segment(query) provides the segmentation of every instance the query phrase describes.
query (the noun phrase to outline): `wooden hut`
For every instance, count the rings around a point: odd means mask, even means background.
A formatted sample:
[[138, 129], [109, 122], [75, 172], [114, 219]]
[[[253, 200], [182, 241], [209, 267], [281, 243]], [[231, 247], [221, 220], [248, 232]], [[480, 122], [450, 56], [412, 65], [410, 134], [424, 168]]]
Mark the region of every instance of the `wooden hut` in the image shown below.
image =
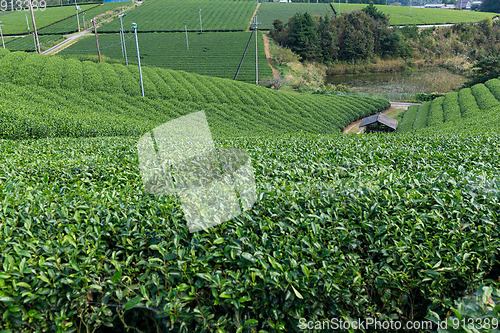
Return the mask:
[[398, 121], [392, 118], [381, 113], [379, 113], [362, 119], [359, 128], [365, 127], [365, 133], [382, 132], [392, 132], [397, 129]]

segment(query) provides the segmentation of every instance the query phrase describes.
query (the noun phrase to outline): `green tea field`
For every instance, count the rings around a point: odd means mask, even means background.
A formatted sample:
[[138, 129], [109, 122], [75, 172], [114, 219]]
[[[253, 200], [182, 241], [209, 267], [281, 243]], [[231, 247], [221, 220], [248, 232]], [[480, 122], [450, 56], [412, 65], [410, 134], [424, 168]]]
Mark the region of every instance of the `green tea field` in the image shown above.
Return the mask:
[[[185, 71], [210, 76], [233, 79], [250, 36], [250, 32], [236, 32], [214, 33], [188, 33], [188, 40], [189, 50], [187, 50], [185, 33], [140, 33], [138, 37], [142, 64], [147, 65]], [[237, 78], [238, 80], [250, 83], [255, 82], [255, 36], [253, 36], [243, 63]], [[119, 34], [105, 34], [99, 37], [102, 54], [110, 58], [124, 60], [119, 42]], [[61, 54], [70, 57], [80, 55], [97, 54], [95, 39], [92, 35], [66, 48]], [[272, 77], [271, 69], [267, 61], [264, 49], [262, 34], [258, 34], [258, 70], [260, 79]], [[134, 36], [128, 33], [126, 43], [128, 62], [137, 63], [137, 56], [135, 42]]]
[[[410, 18], [410, 8], [403, 6], [396, 6], [376, 5], [377, 9], [383, 13], [389, 15], [390, 21], [390, 25], [403, 25], [414, 24], [421, 25], [450, 23], [471, 22], [477, 22], [487, 17], [493, 17], [499, 15], [494, 13], [473, 12], [467, 11], [445, 10], [416, 8], [412, 8]], [[264, 29], [271, 29], [273, 21], [278, 18], [286, 23], [296, 12], [308, 12], [312, 15], [320, 15], [324, 16], [327, 12], [333, 16], [339, 11], [339, 3], [322, 4], [290, 3], [272, 3], [264, 2], [259, 8], [258, 19], [262, 24], [260, 27]], [[347, 4], [341, 1], [340, 6], [340, 13], [359, 10], [367, 6], [366, 4]]]
[[[212, 0], [209, 2], [201, 0], [187, 0], [182, 2], [173, 0], [149, 0], [127, 14], [127, 21], [138, 23], [140, 31], [155, 32], [172, 32], [185, 30], [184, 24], [187, 23], [188, 31], [200, 31], [200, 14], [199, 10], [201, 9], [201, 15], [203, 31], [241, 31], [245, 30], [252, 17], [254, 11], [257, 5], [255, 1], [239, 0], [240, 1], [222, 0]], [[119, 32], [120, 27], [119, 20], [115, 20], [99, 29], [103, 32]], [[125, 31], [131, 31], [130, 25], [124, 26]]]
[[[390, 108], [389, 100], [351, 96], [282, 92], [254, 84], [255, 43], [252, 39], [239, 79], [232, 80], [251, 32], [244, 31], [257, 5], [256, 1], [202, 0], [149, 0], [127, 13], [125, 27], [138, 22], [144, 92], [142, 97], [134, 38], [126, 32], [129, 66], [122, 64], [116, 20], [101, 27], [110, 33], [99, 35], [103, 55], [115, 61], [99, 63], [83, 59], [96, 52], [94, 37], [84, 38], [55, 56], [0, 50], [0, 333], [56, 332], [77, 333], [135, 332], [206, 333], [357, 332], [495, 333], [500, 315], [500, 180], [500, 77], [408, 108], [394, 133], [341, 134], [350, 123]], [[179, 194], [153, 194], [148, 191], [141, 164], [139, 139], [151, 134], [151, 158], [169, 168], [172, 161], [161, 156], [161, 137], [152, 129], [202, 110], [215, 143], [214, 168], [224, 170], [223, 151], [236, 148], [248, 154], [256, 193], [255, 203], [241, 214], [205, 230], [189, 232], [189, 215]], [[350, 325], [372, 317], [384, 324], [400, 322], [401, 330], [333, 326], [332, 318]], [[258, 34], [259, 77], [272, 76]], [[203, 28], [225, 32], [197, 32], [198, 9], [202, 7]], [[480, 329], [455, 328], [457, 323], [479, 322], [483, 325]], [[9, 41], [8, 45], [30, 45], [30, 36]], [[262, 18], [268, 20], [264, 9], [291, 4], [262, 3]], [[64, 21], [52, 26], [54, 32], [72, 29]], [[410, 330], [407, 323], [426, 322], [426, 328]], [[189, 22], [189, 51], [185, 45], [184, 22]], [[198, 168], [206, 167], [195, 158], [188, 162]], [[195, 180], [212, 186], [211, 179], [199, 177]], [[195, 135], [186, 137], [188, 144], [199, 139]], [[45, 44], [56, 36], [42, 35]], [[225, 173], [221, 179], [235, 176]]]
[[262, 2], [258, 11], [258, 21], [263, 24], [258, 27], [264, 29], [269, 29], [273, 28], [272, 22], [276, 19], [280, 19], [285, 23], [298, 12], [301, 13], [307, 12], [312, 15], [319, 15], [324, 16], [328, 14], [334, 17], [334, 11], [329, 3], [284, 3]]
[[[141, 103], [138, 67], [134, 66], [115, 65], [70, 59], [65, 60], [57, 56], [48, 57], [20, 52], [0, 52], [0, 81], [8, 87], [3, 93], [4, 110], [2, 114], [9, 119], [0, 135], [5, 138], [36, 138], [62, 136], [138, 135], [180, 115], [205, 109], [209, 119], [217, 123], [228, 121], [229, 113], [234, 122], [231, 126], [215, 126], [214, 131], [228, 135], [286, 133], [294, 132], [325, 133], [338, 132], [346, 125], [358, 118], [387, 108], [390, 104], [384, 100], [361, 99], [345, 97], [317, 97], [287, 94], [240, 82], [157, 68], [144, 68], [144, 87], [146, 100]], [[122, 114], [122, 121], [116, 122], [116, 113]], [[252, 128], [250, 124], [260, 124], [259, 128]], [[82, 91], [89, 93], [82, 97]]]
[[[470, 22], [477, 22], [482, 20], [487, 17], [493, 17], [499, 15], [494, 13], [489, 13], [470, 11], [450, 10], [427, 8], [412, 8], [410, 17], [410, 8], [406, 6], [394, 6], [376, 5], [376, 8], [380, 10], [383, 14], [388, 14], [390, 19], [390, 25], [412, 25], [410, 24], [424, 25], [453, 23]], [[364, 8], [367, 5], [359, 4], [350, 4], [340, 3], [340, 13], [347, 12]], [[337, 12], [339, 9], [339, 3], [330, 3]]]
[[[115, 14], [122, 10], [131, 6], [132, 2], [128, 1], [122, 1], [118, 2], [113, 2], [107, 3], [84, 10], [79, 13], [80, 27], [82, 29], [84, 28], [83, 19], [85, 16], [85, 27], [87, 28], [91, 26], [91, 20], [98, 17]], [[42, 28], [38, 30], [38, 34], [66, 34], [78, 31], [78, 24], [76, 18], [76, 14], [61, 21]]]
[[[27, 32], [26, 13], [29, 17], [30, 31], [33, 31], [33, 27], [29, 13], [29, 11], [22, 10], [20, 11], [0, 11], [0, 20], [4, 26], [2, 28], [3, 35], [11, 35], [26, 34]], [[75, 7], [71, 6], [65, 6], [61, 7], [51, 7], [44, 10], [35, 10], [34, 13], [37, 29], [40, 29], [54, 23], [74, 15], [76, 16]], [[91, 5], [81, 5], [82, 11], [98, 6], [99, 5], [93, 4]], [[75, 25], [76, 23], [76, 17], [75, 19]]]
[[[1, 119], [0, 248], [1, 252], [0, 293], [0, 329], [9, 332], [68, 329], [77, 332], [86, 327], [99, 332], [133, 327], [146, 332], [252, 331], [300, 332], [301, 323], [333, 317], [349, 320], [377, 315], [380, 320], [398, 319], [423, 320], [430, 312], [445, 318], [453, 301], [476, 290], [498, 263], [499, 233], [497, 228], [499, 205], [495, 180], [499, 158], [498, 129], [499, 108], [448, 124], [430, 127], [426, 134], [404, 133], [365, 135], [340, 135], [340, 126], [386, 107], [388, 102], [326, 96], [287, 94], [252, 85], [162, 69], [148, 69], [148, 90], [154, 87], [158, 93], [144, 98], [137, 96], [138, 79], [129, 68], [119, 65], [81, 63], [74, 59], [50, 63], [41, 56], [2, 52], [0, 89]], [[255, 172], [259, 201], [242, 215], [205, 232], [189, 233], [177, 197], [148, 195], [141, 182], [136, 149], [137, 137], [157, 124], [204, 107], [218, 147], [238, 147], [250, 153]]]
[[[5, 40], [5, 45], [8, 50], [13, 51], [26, 51], [30, 52], [35, 51], [35, 44], [34, 40], [33, 35], [27, 35], [23, 37], [14, 38], [10, 38], [6, 37]], [[60, 35], [39, 35], [39, 39], [40, 47], [42, 51], [64, 40], [64, 37]]]

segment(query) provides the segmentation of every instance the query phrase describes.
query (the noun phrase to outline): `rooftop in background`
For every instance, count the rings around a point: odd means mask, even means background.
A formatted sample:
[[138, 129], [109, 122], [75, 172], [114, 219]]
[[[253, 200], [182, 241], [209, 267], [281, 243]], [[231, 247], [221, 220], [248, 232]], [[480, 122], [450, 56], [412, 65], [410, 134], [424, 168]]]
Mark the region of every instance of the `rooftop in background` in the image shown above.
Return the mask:
[[[359, 128], [375, 124], [379, 123], [380, 124], [384, 125], [393, 130], [397, 129], [398, 122], [397, 120], [385, 115], [381, 113], [379, 113], [365, 118], [361, 120], [359, 127]], [[367, 127], [367, 131], [370, 132], [371, 130]], [[374, 129], [374, 131], [378, 131], [378, 129]]]
[[467, 0], [459, 0], [458, 2], [457, 0], [456, 8], [465, 9], [470, 9], [471, 7], [471, 2]]

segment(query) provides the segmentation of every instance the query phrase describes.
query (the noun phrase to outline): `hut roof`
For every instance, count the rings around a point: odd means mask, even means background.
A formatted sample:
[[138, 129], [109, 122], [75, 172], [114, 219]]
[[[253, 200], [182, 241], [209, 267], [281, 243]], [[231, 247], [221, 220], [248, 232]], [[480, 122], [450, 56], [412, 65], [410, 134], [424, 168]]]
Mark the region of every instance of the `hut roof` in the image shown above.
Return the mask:
[[360, 128], [369, 125], [373, 123], [378, 122], [387, 126], [395, 130], [396, 130], [398, 124], [397, 120], [385, 115], [381, 113], [379, 113], [365, 118], [361, 120], [361, 122], [359, 126]]

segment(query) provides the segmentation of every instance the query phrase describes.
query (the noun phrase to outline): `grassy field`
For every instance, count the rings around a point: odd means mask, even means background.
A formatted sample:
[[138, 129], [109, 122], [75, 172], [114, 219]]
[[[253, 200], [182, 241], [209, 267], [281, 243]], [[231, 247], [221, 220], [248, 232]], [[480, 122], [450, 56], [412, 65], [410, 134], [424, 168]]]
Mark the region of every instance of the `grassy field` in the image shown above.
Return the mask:
[[[250, 32], [226, 32], [222, 33], [188, 33], [189, 51], [186, 46], [186, 35], [182, 33], [143, 33], [138, 36], [142, 64], [147, 65], [185, 71], [205, 75], [233, 79], [250, 36]], [[123, 59], [120, 43], [118, 34], [106, 34], [100, 36], [99, 40], [102, 54], [112, 59]], [[255, 41], [253, 37], [238, 76], [238, 80], [251, 83], [255, 81]], [[86, 37], [60, 53], [66, 56], [73, 56], [91, 54], [96, 54], [96, 45], [94, 37]], [[265, 55], [262, 35], [259, 34], [258, 44], [259, 78], [272, 78], [272, 72]], [[129, 62], [137, 63], [137, 56], [134, 37], [126, 41], [127, 54]], [[84, 52], [77, 50], [90, 50]], [[132, 37], [129, 33], [126, 37]], [[115, 46], [105, 48], [111, 45]]]
[[[129, 1], [125, 1], [121, 2], [115, 2], [107, 3], [88, 9], [79, 13], [80, 26], [82, 30], [84, 26], [83, 21], [83, 12], [85, 12], [85, 24], [87, 28], [93, 24], [89, 21], [97, 17], [97, 22], [98, 22], [114, 14], [116, 14], [122, 9], [124, 9], [130, 6], [133, 3]], [[78, 25], [76, 21], [76, 15], [73, 16], [59, 22], [43, 28], [39, 30], [39, 34], [63, 34], [70, 33], [78, 31]]]
[[258, 15], [258, 21], [263, 24], [258, 27], [264, 29], [269, 29], [273, 28], [272, 24], [275, 19], [281, 19], [285, 24], [296, 12], [304, 13], [306, 11], [312, 15], [320, 15], [325, 16], [328, 12], [333, 17], [333, 11], [329, 3], [322, 3], [318, 4], [314, 3], [283, 3], [263, 2], [259, 8]]
[[[188, 0], [184, 1], [168, 0], [148, 0], [134, 10], [129, 12], [123, 22], [125, 31], [131, 31], [131, 25], [133, 21], [139, 25], [139, 31], [156, 32], [163, 32], [184, 31], [186, 22], [188, 31], [200, 31], [199, 9], [202, 10], [201, 14], [203, 31], [241, 31], [245, 30], [257, 5], [256, 2], [248, 1], [212, 0], [209, 2], [201, 0]], [[101, 32], [119, 32], [120, 27], [119, 20], [114, 21], [101, 27]]]
[[[0, 21], [5, 25], [1, 28], [4, 35], [26, 34], [27, 32], [26, 14], [28, 14], [30, 26], [30, 31], [33, 31], [33, 27], [30, 16], [28, 11], [18, 11], [10, 12], [12, 11], [0, 12]], [[75, 7], [69, 6], [65, 6], [61, 7], [56, 7], [48, 8], [44, 11], [38, 10], [34, 11], [35, 21], [38, 29], [42, 28], [76, 14]], [[95, 7], [97, 5], [81, 5], [82, 11]], [[75, 23], [76, 25], [76, 18]]]
[[[432, 9], [412, 8], [410, 17], [410, 7], [394, 6], [376, 5], [377, 8], [385, 14], [388, 14], [390, 18], [390, 25], [395, 25], [418, 24], [418, 25], [469, 22], [477, 22], [487, 17], [493, 17], [499, 14], [489, 13], [464, 11]], [[336, 13], [339, 11], [339, 2], [328, 4], [319, 4], [293, 3], [289, 4], [271, 3], [262, 3], [259, 9], [258, 18], [262, 24], [260, 27], [264, 29], [271, 29], [273, 21], [278, 18], [286, 23], [296, 12], [308, 12], [313, 15], [319, 14], [324, 16], [328, 12], [333, 15], [332, 6]], [[366, 4], [352, 4], [340, 3], [340, 13], [344, 12], [348, 12], [361, 9], [367, 6]]]

